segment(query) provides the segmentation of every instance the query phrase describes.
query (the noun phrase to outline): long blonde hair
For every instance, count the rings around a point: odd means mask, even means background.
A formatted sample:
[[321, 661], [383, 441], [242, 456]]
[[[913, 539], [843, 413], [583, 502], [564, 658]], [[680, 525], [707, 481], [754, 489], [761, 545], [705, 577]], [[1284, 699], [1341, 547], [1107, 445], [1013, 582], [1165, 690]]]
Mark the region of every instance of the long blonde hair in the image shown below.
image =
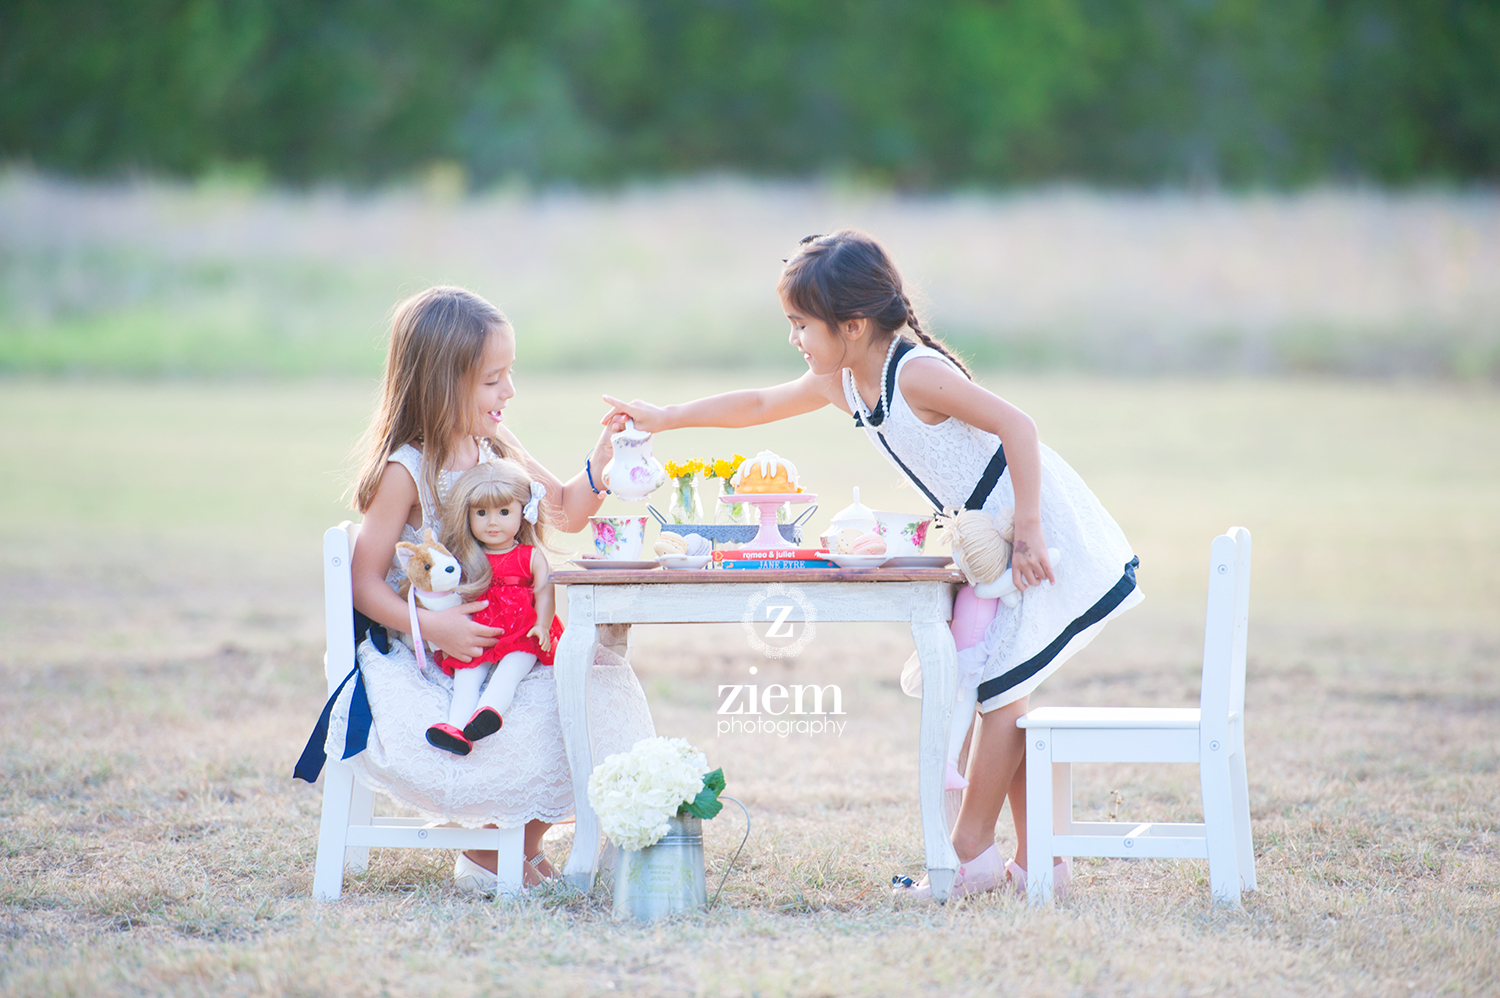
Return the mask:
[[[407, 443], [420, 448], [424, 457], [423, 479], [417, 487], [437, 504], [439, 472], [453, 458], [453, 428], [466, 420], [479, 362], [490, 334], [510, 327], [504, 313], [480, 296], [457, 286], [432, 287], [399, 303], [394, 309], [380, 403], [360, 447], [364, 452], [355, 489], [355, 507], [361, 514], [370, 508], [391, 454]], [[484, 438], [494, 456], [506, 457], [505, 449], [496, 438]]]
[[[492, 582], [491, 568], [482, 544], [473, 536], [469, 526], [470, 511], [475, 508], [493, 508], [506, 505], [524, 506], [530, 500], [533, 478], [521, 463], [508, 459], [498, 459], [480, 463], [459, 477], [442, 509], [439, 539], [460, 563], [464, 581], [458, 592], [466, 600], [473, 599], [487, 590]], [[516, 538], [517, 544], [536, 546], [546, 551], [551, 549], [550, 532], [554, 519], [554, 511], [545, 498], [538, 502], [538, 520], [534, 525], [523, 517]]]

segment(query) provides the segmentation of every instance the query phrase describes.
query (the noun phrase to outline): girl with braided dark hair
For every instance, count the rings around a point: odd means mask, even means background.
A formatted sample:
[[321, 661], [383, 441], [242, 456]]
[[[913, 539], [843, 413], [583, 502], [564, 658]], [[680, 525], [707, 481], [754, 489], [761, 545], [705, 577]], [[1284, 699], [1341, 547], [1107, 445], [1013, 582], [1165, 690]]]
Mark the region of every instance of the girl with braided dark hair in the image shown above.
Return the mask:
[[[978, 706], [981, 716], [972, 736], [967, 787], [954, 769], [950, 786], [966, 789], [952, 839], [960, 863], [954, 896], [1010, 885], [1024, 890], [1027, 862], [1024, 733], [1015, 722], [1027, 710], [1029, 693], [1097, 634], [1106, 621], [1141, 601], [1135, 581], [1136, 558], [1118, 526], [1071, 467], [1040, 441], [1034, 422], [1022, 410], [977, 385], [961, 361], [922, 328], [894, 264], [879, 243], [864, 233], [848, 229], [804, 239], [782, 271], [777, 289], [791, 327], [789, 339], [810, 368], [800, 379], [774, 387], [731, 392], [664, 407], [605, 396], [612, 408], [605, 420], [627, 415], [648, 432], [691, 426], [744, 427], [795, 416], [830, 404], [844, 411], [937, 511], [966, 510], [1013, 522], [1010, 573], [1023, 598], [1012, 608], [978, 596], [973, 586], [962, 587], [955, 602], [952, 628], [958, 653], [960, 698], [954, 718], [960, 744]], [[1008, 795], [1018, 840], [1013, 860], [1003, 861], [995, 843], [995, 824]], [[897, 893], [930, 897], [928, 885], [896, 877]], [[902, 687], [914, 693], [921, 688], [908, 668]], [[1061, 863], [1052, 871], [1059, 888], [1069, 872]], [[1048, 545], [1058, 552], [1059, 572], [1054, 572]]]

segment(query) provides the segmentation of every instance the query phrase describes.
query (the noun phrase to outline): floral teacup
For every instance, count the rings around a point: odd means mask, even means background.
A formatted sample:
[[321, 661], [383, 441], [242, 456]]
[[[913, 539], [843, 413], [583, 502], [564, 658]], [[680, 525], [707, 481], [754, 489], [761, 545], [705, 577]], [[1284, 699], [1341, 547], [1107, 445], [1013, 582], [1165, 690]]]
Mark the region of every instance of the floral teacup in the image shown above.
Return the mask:
[[607, 560], [628, 561], [637, 561], [641, 559], [644, 545], [644, 534], [647, 517], [643, 516], [591, 516], [590, 519], [595, 547], [600, 557]]
[[877, 521], [876, 532], [887, 541], [887, 556], [894, 557], [920, 555], [932, 520], [931, 515], [920, 515], [876, 510], [874, 514]]

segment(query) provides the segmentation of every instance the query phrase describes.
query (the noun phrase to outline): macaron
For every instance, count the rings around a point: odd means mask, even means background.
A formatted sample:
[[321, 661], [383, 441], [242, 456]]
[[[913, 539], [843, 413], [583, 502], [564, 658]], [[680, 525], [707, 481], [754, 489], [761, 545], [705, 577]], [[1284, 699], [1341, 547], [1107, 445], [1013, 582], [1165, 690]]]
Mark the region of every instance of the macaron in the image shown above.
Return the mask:
[[682, 554], [688, 553], [688, 543], [683, 536], [671, 531], [661, 531], [654, 547], [655, 553], [659, 555]]

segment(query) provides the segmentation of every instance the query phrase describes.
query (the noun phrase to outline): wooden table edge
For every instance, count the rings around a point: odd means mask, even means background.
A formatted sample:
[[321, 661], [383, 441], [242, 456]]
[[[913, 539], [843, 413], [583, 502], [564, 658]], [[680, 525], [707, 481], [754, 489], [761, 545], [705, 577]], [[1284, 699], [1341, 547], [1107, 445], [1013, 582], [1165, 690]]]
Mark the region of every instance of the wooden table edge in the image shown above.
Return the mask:
[[632, 585], [641, 584], [664, 585], [727, 583], [789, 583], [854, 582], [886, 583], [893, 582], [943, 582], [962, 585], [967, 580], [954, 568], [871, 569], [727, 569], [671, 570], [657, 568], [633, 570], [562, 570], [551, 573], [550, 579], [558, 585]]

